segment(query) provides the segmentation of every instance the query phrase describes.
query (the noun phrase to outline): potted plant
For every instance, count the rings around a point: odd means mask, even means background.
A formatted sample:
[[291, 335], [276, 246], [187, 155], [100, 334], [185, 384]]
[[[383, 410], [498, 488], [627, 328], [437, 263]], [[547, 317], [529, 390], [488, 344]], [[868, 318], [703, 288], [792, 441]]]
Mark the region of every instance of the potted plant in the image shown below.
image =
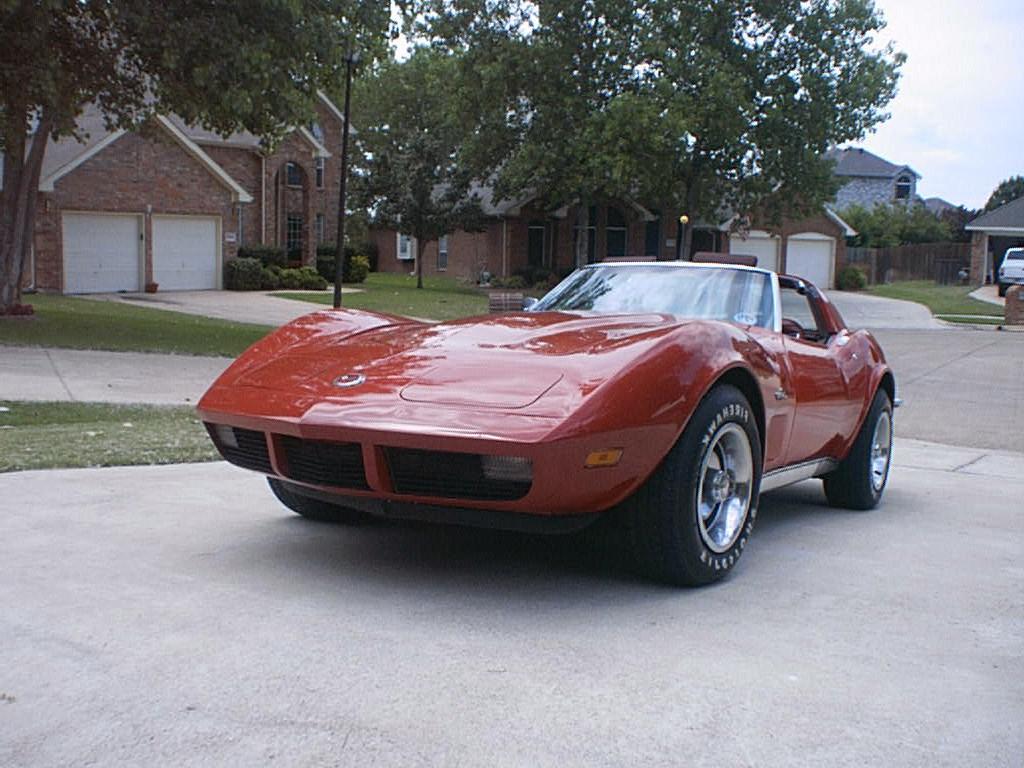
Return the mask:
[[146, 293], [156, 293], [158, 289], [158, 283], [154, 282], [147, 282], [144, 287]]

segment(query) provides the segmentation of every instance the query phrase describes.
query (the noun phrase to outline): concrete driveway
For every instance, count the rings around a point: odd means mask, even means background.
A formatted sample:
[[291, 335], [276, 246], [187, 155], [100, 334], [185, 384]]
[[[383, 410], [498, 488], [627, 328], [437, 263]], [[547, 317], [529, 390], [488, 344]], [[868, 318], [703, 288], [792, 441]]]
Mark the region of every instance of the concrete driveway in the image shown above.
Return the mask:
[[825, 508], [819, 482], [765, 496], [752, 544], [730, 579], [709, 589], [677, 590], [638, 581], [599, 564], [576, 539], [540, 539], [467, 530], [385, 525], [351, 529], [306, 523], [277, 505], [261, 478], [223, 464], [20, 473], [0, 477], [0, 764], [7, 766], [121, 765], [546, 766], [1011, 766], [1024, 754], [1024, 521], [1024, 460], [900, 441], [885, 505], [872, 513], [853, 513]]
[[944, 328], [946, 325], [935, 319], [928, 308], [923, 305], [912, 302], [890, 299], [857, 292], [828, 291], [828, 297], [840, 311], [848, 326], [852, 328], [885, 329], [931, 329]]
[[[153, 294], [135, 293], [93, 294], [81, 298], [127, 303], [136, 306], [148, 307], [247, 323], [278, 326], [285, 324], [302, 315], [325, 308], [324, 305], [283, 298], [272, 293], [239, 291], [172, 291]], [[359, 293], [363, 290], [343, 287], [343, 295]]]

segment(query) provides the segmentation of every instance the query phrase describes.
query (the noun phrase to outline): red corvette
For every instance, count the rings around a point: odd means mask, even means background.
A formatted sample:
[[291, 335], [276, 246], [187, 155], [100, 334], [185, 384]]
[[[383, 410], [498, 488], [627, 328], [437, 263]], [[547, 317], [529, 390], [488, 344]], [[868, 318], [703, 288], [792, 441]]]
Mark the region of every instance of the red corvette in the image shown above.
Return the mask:
[[516, 529], [566, 531], [583, 528], [605, 512], [613, 511], [638, 565], [655, 579], [695, 585], [719, 579], [736, 564], [754, 527], [759, 493], [805, 479], [821, 476], [829, 503], [861, 510], [879, 504], [890, 466], [895, 380], [876, 341], [867, 331], [849, 331], [835, 307], [811, 283], [746, 266], [668, 262], [590, 265], [575, 272], [527, 311], [433, 324], [361, 310], [320, 311], [295, 320], [251, 347], [212, 386], [197, 407], [224, 459], [268, 476], [272, 490], [285, 505], [310, 519], [354, 522], [371, 515]]

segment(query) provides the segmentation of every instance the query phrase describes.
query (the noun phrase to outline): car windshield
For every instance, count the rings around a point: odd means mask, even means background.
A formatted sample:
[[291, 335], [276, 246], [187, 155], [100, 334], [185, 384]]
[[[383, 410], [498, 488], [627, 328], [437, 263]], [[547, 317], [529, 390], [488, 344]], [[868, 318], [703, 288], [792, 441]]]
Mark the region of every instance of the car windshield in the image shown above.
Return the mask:
[[573, 273], [532, 307], [533, 311], [565, 310], [588, 311], [600, 313], [665, 313], [689, 318], [712, 319], [771, 328], [773, 323], [773, 296], [770, 276], [764, 272], [723, 267], [674, 267], [652, 265], [606, 266], [597, 265], [583, 268]]
[[1015, 250], [1017, 251], [1008, 250], [1005, 255], [1006, 260], [1024, 260], [1024, 250]]

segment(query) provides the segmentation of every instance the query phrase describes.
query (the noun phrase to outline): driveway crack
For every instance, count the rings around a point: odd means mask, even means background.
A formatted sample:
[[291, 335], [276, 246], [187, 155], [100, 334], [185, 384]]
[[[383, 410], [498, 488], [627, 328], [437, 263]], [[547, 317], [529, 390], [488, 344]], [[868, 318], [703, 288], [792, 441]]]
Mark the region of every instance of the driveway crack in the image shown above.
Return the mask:
[[984, 453], [965, 463], [955, 467], [950, 471], [955, 472], [959, 472], [971, 466], [981, 460], [987, 457], [990, 454]]
[[55, 362], [49, 350], [45, 350], [46, 356], [54, 372], [61, 384], [67, 394], [69, 400], [74, 401], [76, 400]]

